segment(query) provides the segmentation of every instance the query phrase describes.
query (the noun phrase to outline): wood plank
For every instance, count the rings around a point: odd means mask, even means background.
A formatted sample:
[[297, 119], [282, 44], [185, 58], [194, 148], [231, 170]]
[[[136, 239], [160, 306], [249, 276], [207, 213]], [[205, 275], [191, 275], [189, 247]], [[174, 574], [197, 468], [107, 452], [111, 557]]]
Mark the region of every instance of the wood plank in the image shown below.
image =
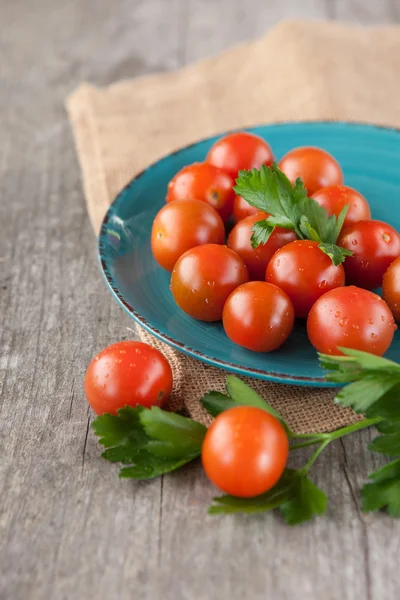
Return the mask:
[[[329, 517], [293, 530], [284, 526], [278, 516], [210, 518], [204, 512], [214, 492], [198, 465], [145, 485], [117, 480], [117, 469], [100, 458], [97, 442], [88, 427], [91, 417], [82, 390], [83, 375], [90, 358], [105, 345], [131, 334], [131, 323], [107, 293], [97, 268], [95, 241], [86, 216], [76, 157], [61, 101], [85, 77], [102, 85], [118, 78], [173, 68], [259, 34], [283, 17], [320, 17], [330, 14], [328, 3], [316, 0], [282, 0], [278, 3], [253, 0], [248, 7], [238, 0], [118, 0], [111, 5], [100, 0], [37, 0], [34, 11], [29, 0], [2, 0], [1, 14], [7, 26], [2, 29], [1, 48], [8, 61], [0, 61], [0, 222], [4, 225], [0, 239], [0, 499], [0, 598], [16, 600], [100, 599], [208, 599], [212, 598], [343, 599], [391, 600], [399, 596], [396, 552], [400, 524], [382, 515], [361, 516], [354, 500], [368, 471], [376, 467], [376, 458], [364, 451], [371, 433], [360, 434], [331, 447], [314, 469], [315, 480], [331, 497]], [[370, 1], [371, 20], [383, 14]], [[343, 5], [338, 13], [353, 18]], [[360, 15], [360, 21], [369, 22], [370, 16]]]

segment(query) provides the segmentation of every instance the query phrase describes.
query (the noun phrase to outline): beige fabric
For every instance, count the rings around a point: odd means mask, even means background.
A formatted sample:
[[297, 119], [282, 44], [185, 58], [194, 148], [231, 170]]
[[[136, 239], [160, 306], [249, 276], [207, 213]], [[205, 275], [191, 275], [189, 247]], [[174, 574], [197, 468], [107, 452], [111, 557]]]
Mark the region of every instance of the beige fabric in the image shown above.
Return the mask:
[[[106, 209], [115, 196], [131, 177], [151, 162], [174, 149], [203, 137], [229, 129], [270, 122], [290, 120], [335, 119], [363, 121], [400, 127], [400, 103], [398, 99], [398, 78], [400, 71], [400, 28], [389, 26], [367, 29], [337, 23], [292, 21], [282, 23], [262, 38], [173, 73], [151, 75], [133, 80], [122, 81], [103, 89], [84, 83], [66, 100], [83, 176], [83, 182], [90, 219], [97, 233]], [[254, 387], [278, 408], [296, 430], [303, 432], [334, 429], [355, 419], [354, 414], [332, 405], [332, 391], [284, 386], [251, 380]], [[197, 400], [208, 389], [222, 389], [225, 373], [209, 367], [163, 346], [163, 351], [174, 366], [176, 383], [174, 394], [175, 408], [183, 398], [190, 415], [207, 422]]]

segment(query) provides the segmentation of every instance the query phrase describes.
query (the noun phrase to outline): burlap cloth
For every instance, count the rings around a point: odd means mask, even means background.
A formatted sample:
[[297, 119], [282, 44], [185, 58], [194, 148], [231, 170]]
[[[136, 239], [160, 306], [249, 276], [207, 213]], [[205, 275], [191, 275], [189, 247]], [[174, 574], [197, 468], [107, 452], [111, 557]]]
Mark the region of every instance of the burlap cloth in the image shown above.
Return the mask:
[[[94, 228], [98, 233], [103, 216], [114, 197], [136, 172], [168, 152], [197, 139], [226, 130], [274, 121], [332, 119], [363, 121], [400, 127], [399, 79], [400, 75], [400, 28], [387, 26], [369, 29], [355, 27], [339, 23], [291, 21], [280, 24], [261, 39], [231, 49], [217, 57], [205, 60], [176, 72], [151, 75], [132, 80], [121, 81], [102, 89], [83, 83], [66, 101], [83, 176], [83, 183], [89, 215]], [[350, 423], [357, 419], [352, 411], [335, 406], [332, 401], [333, 390], [287, 386], [247, 379], [285, 418], [296, 432], [330, 431]], [[141, 330], [140, 337], [162, 350], [173, 366], [175, 381], [170, 407], [176, 409], [185, 407], [192, 417], [206, 424], [211, 421], [199, 403], [199, 398], [209, 389], [223, 390], [226, 372], [203, 364], [172, 349]]]

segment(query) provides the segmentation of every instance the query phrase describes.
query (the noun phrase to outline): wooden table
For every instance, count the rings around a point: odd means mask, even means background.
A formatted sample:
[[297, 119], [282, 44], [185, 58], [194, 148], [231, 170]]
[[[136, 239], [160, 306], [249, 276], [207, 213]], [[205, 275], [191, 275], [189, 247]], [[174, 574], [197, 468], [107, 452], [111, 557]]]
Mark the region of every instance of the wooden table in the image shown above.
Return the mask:
[[400, 597], [399, 552], [400, 524], [383, 515], [364, 516], [358, 509], [358, 489], [376, 462], [365, 450], [370, 431], [334, 444], [314, 469], [315, 480], [330, 494], [329, 515], [310, 524], [291, 530], [276, 516], [210, 518], [204, 511], [214, 491], [198, 465], [150, 483], [119, 482], [116, 467], [100, 459], [97, 441], [89, 428], [91, 417], [81, 386], [85, 369], [94, 354], [109, 343], [130, 336], [131, 322], [107, 292], [96, 263], [96, 243], [86, 215], [78, 165], [62, 100], [83, 79], [102, 84], [152, 71], [169, 70], [260, 34], [283, 17], [326, 17], [362, 23], [397, 22], [400, 18], [400, 0], [247, 0], [117, 0], [108, 3], [102, 0], [2, 0], [0, 11], [0, 315], [1, 323], [0, 390], [1, 396], [0, 449], [1, 600], [112, 599], [187, 600], [237, 599], [392, 600]]

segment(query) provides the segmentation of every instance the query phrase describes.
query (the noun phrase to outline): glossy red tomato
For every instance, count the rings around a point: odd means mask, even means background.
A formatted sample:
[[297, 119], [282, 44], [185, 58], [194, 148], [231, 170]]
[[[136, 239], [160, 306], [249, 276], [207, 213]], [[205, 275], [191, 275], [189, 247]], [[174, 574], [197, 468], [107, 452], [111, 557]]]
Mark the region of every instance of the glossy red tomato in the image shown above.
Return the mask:
[[268, 352], [276, 349], [284, 343], [292, 331], [294, 322], [294, 311], [292, 303], [286, 293], [274, 285], [260, 281], [254, 281], [243, 284], [233, 291], [226, 301], [223, 311], [223, 326], [228, 337], [235, 343], [250, 350], [258, 352]]
[[381, 286], [384, 273], [392, 262], [400, 255], [400, 236], [394, 228], [382, 221], [370, 220], [356, 223], [345, 228], [338, 239], [338, 245], [352, 251], [354, 255], [346, 258], [344, 265], [347, 283], [368, 289], [373, 289]]
[[275, 252], [284, 245], [297, 239], [296, 234], [292, 231], [287, 229], [276, 227], [266, 243], [253, 248], [251, 244], [252, 226], [258, 221], [265, 219], [268, 215], [260, 211], [258, 214], [247, 217], [235, 225], [228, 238], [227, 245], [239, 255], [244, 261], [248, 269], [250, 278], [256, 280], [264, 281], [266, 268], [270, 260]]
[[186, 313], [193, 318], [205, 321], [216, 321], [222, 318], [223, 307], [230, 293], [237, 287], [248, 280], [248, 272], [244, 262], [237, 254], [226, 246], [207, 244], [189, 250], [179, 258], [173, 270], [171, 280], [171, 291], [178, 306]]
[[252, 497], [260, 495], [273, 487], [281, 477], [288, 459], [288, 440], [285, 430], [278, 420], [267, 412], [259, 408], [244, 406], [239, 406], [225, 411], [218, 415], [208, 430], [204, 439], [202, 450], [202, 460], [205, 471], [210, 480], [220, 489], [224, 492], [239, 497]]
[[353, 286], [347, 286], [329, 291], [318, 299], [310, 311], [307, 322], [307, 329], [309, 340], [318, 351], [326, 354], [337, 355], [343, 354], [337, 347], [351, 348], [382, 356], [389, 347], [392, 341], [395, 329], [393, 316], [387, 304], [377, 295], [372, 292]]
[[371, 212], [367, 201], [361, 194], [351, 187], [340, 185], [333, 185], [319, 190], [312, 195], [312, 198], [317, 201], [319, 205], [325, 208], [329, 215], [334, 215], [338, 217], [343, 208], [347, 205], [349, 206], [344, 222], [344, 226], [363, 220], [369, 220], [371, 217]]
[[251, 205], [242, 197], [237, 195], [234, 199], [233, 210], [233, 214], [234, 222], [237, 223], [241, 220], [251, 215], [257, 214], [260, 210], [260, 209]]
[[343, 184], [343, 174], [339, 164], [329, 153], [319, 148], [313, 147], [301, 147], [291, 150], [280, 160], [279, 167], [293, 184], [297, 178], [301, 178], [310, 196], [318, 190], [324, 187]]
[[172, 370], [167, 360], [158, 350], [144, 343], [135, 341], [122, 341], [104, 348], [90, 363], [85, 376], [84, 386], [87, 399], [93, 410], [98, 414], [108, 413], [116, 414], [117, 410], [127, 405], [132, 406], [141, 405], [146, 407], [157, 406], [163, 406], [168, 399], [172, 389]]
[[264, 139], [254, 134], [246, 132], [237, 132], [225, 136], [218, 140], [211, 148], [207, 156], [207, 162], [220, 168], [229, 173], [233, 178], [237, 178], [239, 170], [249, 170], [253, 168], [258, 168], [263, 164], [268, 166], [272, 165], [274, 158], [270, 147]]
[[268, 265], [266, 273], [266, 280], [284, 290], [292, 301], [296, 317], [307, 317], [309, 311], [316, 300], [327, 291], [344, 285], [345, 277], [342, 265], [334, 266], [330, 258], [318, 248], [318, 243], [306, 240], [300, 240], [289, 243], [275, 253]]
[[185, 167], [175, 175], [168, 185], [168, 190], [166, 200], [168, 202], [179, 200], [195, 199], [207, 202], [220, 214], [221, 218], [225, 221], [229, 218], [232, 212], [235, 193], [233, 189], [234, 181], [227, 173], [210, 164], [204, 163], [195, 163]]
[[400, 256], [391, 264], [383, 276], [382, 291], [383, 297], [391, 310], [396, 321], [400, 321]]
[[197, 200], [177, 200], [166, 205], [159, 211], [154, 220], [151, 235], [151, 244], [153, 255], [157, 262], [168, 271], [172, 270], [178, 258], [186, 251], [193, 247], [208, 243], [224, 244], [225, 238], [225, 230], [223, 222], [218, 213], [207, 203]]

